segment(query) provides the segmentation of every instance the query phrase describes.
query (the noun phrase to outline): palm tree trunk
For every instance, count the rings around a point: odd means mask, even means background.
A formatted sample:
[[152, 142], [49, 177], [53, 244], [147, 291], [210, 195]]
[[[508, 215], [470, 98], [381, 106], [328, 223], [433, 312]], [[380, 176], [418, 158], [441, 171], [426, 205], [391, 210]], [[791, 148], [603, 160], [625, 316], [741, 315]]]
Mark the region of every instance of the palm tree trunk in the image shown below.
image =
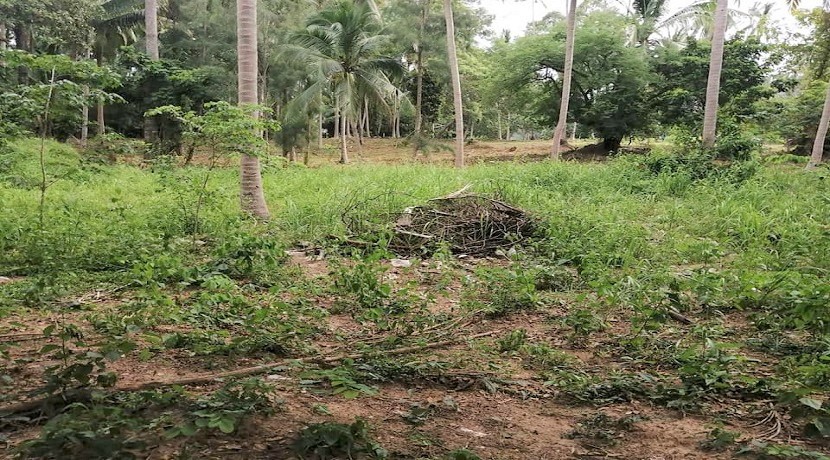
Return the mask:
[[811, 157], [807, 165], [806, 169], [814, 169], [822, 162], [825, 142], [828, 129], [828, 125], [830, 122], [830, 84], [828, 84], [822, 114], [813, 146]]
[[[257, 104], [258, 60], [257, 15], [257, 0], [237, 0], [238, 74], [238, 98], [240, 104]], [[240, 199], [243, 211], [248, 212], [260, 219], [266, 219], [270, 216], [264, 195], [259, 158], [244, 154], [241, 157], [240, 169], [241, 191]]]
[[497, 127], [498, 131], [497, 136], [498, 134], [498, 140], [501, 141], [502, 139], [502, 135], [503, 131], [502, 126], [501, 112], [497, 104]]
[[366, 96], [364, 99], [364, 119], [363, 123], [364, 131], [364, 137], [369, 138], [371, 137], [370, 121], [369, 114], [369, 104], [368, 99]]
[[[423, 0], [419, 28], [416, 55], [416, 102], [414, 126], [414, 132], [416, 136], [420, 136], [422, 128], [422, 122], [423, 78], [424, 74], [423, 63], [423, 46], [422, 44], [430, 0]], [[416, 141], [416, 154], [419, 147], [420, 143]]]
[[[89, 106], [88, 101], [90, 93], [89, 85], [84, 84], [83, 87], [83, 100], [81, 108], [82, 123], [81, 126], [80, 141], [81, 145], [85, 147], [87, 145], [89, 122]], [[85, 53], [85, 59], [89, 60], [91, 57], [91, 52], [88, 48]], [[0, 39], [4, 38], [4, 36], [0, 35]]]
[[339, 106], [336, 102], [334, 110], [334, 131], [333, 136], [336, 138], [340, 138], [341, 124]]
[[321, 111], [319, 114], [318, 112], [318, 122], [317, 143], [318, 149], [322, 149], [323, 147], [323, 115]]
[[158, 24], [157, 17], [158, 5], [157, 0], [145, 0], [145, 31], [146, 51], [152, 60], [159, 60]]
[[80, 140], [81, 145], [85, 147], [87, 143], [89, 129], [89, 108], [87, 100], [89, 97], [90, 90], [88, 85], [84, 85], [83, 90], [83, 96], [84, 100], [81, 109], [82, 123], [81, 127]]
[[[151, 60], [159, 60], [159, 55], [158, 26], [157, 15], [158, 5], [156, 0], [145, 0], [145, 31], [146, 51]], [[155, 118], [149, 117], [144, 118], [143, 135], [145, 142], [152, 142], [156, 140], [158, 136], [158, 126]]]
[[444, 0], [444, 13], [446, 25], [447, 49], [452, 83], [455, 118], [456, 141], [455, 162], [455, 167], [460, 168], [464, 166], [464, 134], [463, 107], [460, 78], [455, 38], [455, 31], [452, 4], [452, 0]]
[[551, 157], [555, 161], [560, 159], [561, 143], [565, 133], [569, 103], [572, 74], [575, 33], [576, 0], [570, 0], [567, 19], [565, 60], [563, 73], [562, 88], [558, 121], [555, 129]]
[[340, 164], [346, 164], [349, 162], [348, 153], [347, 140], [347, 136], [348, 126], [347, 117], [341, 114], [339, 118], [340, 130], [341, 155], [340, 160]]
[[704, 148], [713, 148], [715, 143], [719, 92], [724, 46], [724, 39], [727, 22], [727, 14], [728, 0], [717, 0], [716, 8], [714, 16], [713, 32], [710, 59], [710, 64], [707, 84], [703, 123], [702, 142]]

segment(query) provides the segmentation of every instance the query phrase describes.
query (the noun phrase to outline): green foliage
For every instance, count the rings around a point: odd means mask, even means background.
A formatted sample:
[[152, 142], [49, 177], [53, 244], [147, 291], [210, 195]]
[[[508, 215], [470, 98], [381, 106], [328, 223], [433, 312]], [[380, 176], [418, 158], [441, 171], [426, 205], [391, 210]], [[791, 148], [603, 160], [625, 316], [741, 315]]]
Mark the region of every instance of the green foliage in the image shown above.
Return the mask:
[[271, 415], [274, 411], [274, 387], [257, 378], [248, 378], [227, 383], [218, 391], [208, 396], [200, 398], [193, 403], [193, 407], [185, 417], [184, 421], [169, 429], [165, 433], [166, 438], [171, 438], [182, 435], [191, 436], [202, 430], [217, 430], [225, 434], [230, 434], [238, 430], [245, 417], [254, 414]]
[[719, 427], [714, 427], [708, 434], [706, 440], [701, 442], [701, 446], [704, 450], [711, 451], [723, 451], [735, 445], [736, 441], [741, 437], [740, 433], [729, 431]]
[[527, 333], [525, 329], [518, 329], [510, 332], [502, 338], [497, 339], [497, 343], [498, 351], [503, 353], [506, 352], [515, 352], [522, 348], [525, 344]]
[[593, 447], [597, 446], [604, 447], [612, 446], [616, 445], [626, 432], [632, 431], [636, 423], [642, 421], [642, 417], [635, 415], [630, 415], [615, 419], [602, 412], [599, 412], [580, 421], [572, 431], [566, 434], [567, 438], [580, 440], [582, 444]]
[[481, 458], [474, 452], [470, 450], [466, 449], [457, 449], [448, 453], [445, 458], [448, 460], [481, 460]]
[[[0, 85], [0, 133], [29, 132], [54, 136], [64, 140], [81, 126], [80, 110], [83, 105], [89, 106], [98, 100], [113, 102], [120, 101], [117, 96], [105, 90], [119, 85], [120, 80], [117, 74], [109, 69], [97, 66], [94, 62], [88, 60], [76, 61], [67, 56], [50, 54], [37, 55], [18, 50], [0, 51], [0, 59], [11, 68], [25, 69], [28, 78], [17, 82], [16, 86]], [[49, 115], [43, 112], [48, 105]]]
[[137, 454], [145, 445], [138, 434], [141, 427], [140, 422], [131, 416], [128, 410], [113, 406], [95, 405], [88, 407], [78, 404], [69, 407], [67, 411], [53, 418], [47, 422], [40, 437], [22, 444], [21, 454], [25, 458], [44, 458], [48, 459], [77, 458], [99, 459], [122, 458], [126, 459], [139, 458]]
[[[594, 130], [610, 150], [617, 150], [623, 137], [646, 132], [650, 125], [645, 95], [647, 85], [652, 78], [643, 48], [626, 47], [626, 21], [623, 16], [607, 11], [595, 11], [579, 18], [575, 37], [573, 83], [570, 111], [573, 120]], [[514, 42], [497, 47], [493, 58], [498, 62], [494, 84], [502, 88], [519, 88], [519, 93], [510, 97], [521, 104], [515, 111], [538, 114], [550, 125], [555, 122], [560, 90], [557, 76], [564, 61], [564, 20], [556, 23], [548, 30], [537, 31]]]
[[[659, 47], [656, 51], [654, 66], [658, 78], [650, 90], [650, 104], [658, 120], [666, 126], [683, 126], [689, 129], [697, 130], [702, 120], [708, 74], [710, 47], [709, 42], [690, 40], [683, 47]], [[719, 96], [719, 122], [725, 118], [743, 122], [759, 115], [756, 105], [774, 95], [777, 90], [768, 84], [768, 76], [780, 57], [775, 54], [769, 54], [769, 47], [754, 38], [733, 38], [725, 43], [723, 68]]]
[[374, 441], [369, 434], [369, 427], [365, 420], [357, 418], [352, 424], [345, 424], [330, 422], [309, 425], [300, 432], [294, 443], [294, 450], [301, 459], [316, 460], [332, 460], [343, 457], [356, 459], [381, 459], [389, 457], [387, 451]]
[[206, 102], [202, 107], [201, 112], [187, 111], [181, 107], [170, 105], [157, 107], [147, 111], [145, 116], [152, 117], [164, 115], [172, 118], [181, 124], [185, 141], [193, 143], [196, 147], [207, 148], [212, 152], [211, 159], [219, 155], [234, 153], [256, 156], [264, 155], [268, 145], [260, 134], [264, 130], [278, 130], [280, 125], [266, 116], [272, 112], [269, 108], [255, 105], [247, 106], [240, 106], [221, 101], [219, 102]]
[[337, 395], [341, 395], [348, 399], [356, 398], [362, 395], [366, 395], [370, 396], [378, 393], [377, 388], [359, 382], [361, 375], [351, 367], [343, 366], [330, 369], [312, 370], [304, 372], [301, 376], [302, 380], [300, 384], [308, 386], [314, 386], [324, 383], [328, 385], [328, 388], [321, 391]]
[[476, 270], [476, 278], [467, 288], [465, 292], [470, 307], [480, 308], [492, 317], [499, 317], [518, 311], [535, 309], [539, 303], [539, 297], [536, 287], [536, 281], [533, 273], [517, 265], [510, 269], [494, 268], [481, 268]]

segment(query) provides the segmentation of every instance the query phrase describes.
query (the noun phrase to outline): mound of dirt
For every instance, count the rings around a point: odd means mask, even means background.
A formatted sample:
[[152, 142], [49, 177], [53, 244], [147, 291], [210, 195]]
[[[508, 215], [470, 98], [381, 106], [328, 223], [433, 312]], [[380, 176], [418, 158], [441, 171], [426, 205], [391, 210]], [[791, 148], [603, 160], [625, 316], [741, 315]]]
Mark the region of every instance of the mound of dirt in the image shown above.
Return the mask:
[[389, 248], [401, 255], [422, 254], [432, 252], [443, 245], [447, 246], [453, 253], [477, 256], [488, 256], [517, 245], [534, 234], [538, 227], [538, 222], [525, 211], [498, 200], [474, 194], [465, 194], [463, 189], [458, 192], [443, 197], [432, 199], [425, 205], [408, 208], [397, 218], [394, 228], [394, 235]]

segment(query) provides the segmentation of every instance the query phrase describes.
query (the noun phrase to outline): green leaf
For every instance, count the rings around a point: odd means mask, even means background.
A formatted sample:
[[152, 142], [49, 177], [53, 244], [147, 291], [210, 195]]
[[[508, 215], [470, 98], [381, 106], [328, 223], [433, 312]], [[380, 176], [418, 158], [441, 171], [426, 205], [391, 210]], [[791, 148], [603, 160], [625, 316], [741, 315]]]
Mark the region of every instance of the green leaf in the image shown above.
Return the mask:
[[223, 418], [218, 422], [218, 427], [222, 432], [227, 434], [232, 433], [235, 429], [235, 424], [233, 420], [228, 418]]
[[823, 402], [820, 400], [815, 399], [807, 397], [804, 397], [800, 399], [799, 398], [799, 402], [811, 408], [816, 410], [820, 410], [822, 408]]

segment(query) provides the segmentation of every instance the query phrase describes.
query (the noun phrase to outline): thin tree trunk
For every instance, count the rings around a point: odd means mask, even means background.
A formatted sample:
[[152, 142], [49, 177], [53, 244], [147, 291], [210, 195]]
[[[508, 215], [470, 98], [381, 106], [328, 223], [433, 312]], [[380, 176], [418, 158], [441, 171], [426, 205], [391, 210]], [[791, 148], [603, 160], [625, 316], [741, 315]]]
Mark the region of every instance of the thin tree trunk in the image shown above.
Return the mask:
[[830, 84], [828, 84], [822, 114], [813, 146], [811, 157], [807, 165], [806, 169], [814, 169], [822, 162], [825, 142], [828, 129], [828, 125], [830, 122]]
[[347, 117], [341, 115], [339, 118], [340, 127], [339, 131], [340, 131], [341, 154], [340, 161], [341, 164], [346, 164], [349, 162], [348, 153], [347, 140], [347, 136], [348, 126]]
[[498, 135], [498, 139], [499, 141], [503, 140], [502, 137], [503, 129], [502, 131], [502, 126], [501, 113], [497, 105], [497, 117]]
[[5, 23], [0, 22], [0, 51], [5, 51], [7, 48], [7, 39], [8, 41], [7, 29]]
[[567, 20], [566, 41], [565, 60], [558, 122], [555, 128], [551, 157], [554, 160], [560, 160], [561, 143], [565, 133], [569, 103], [572, 74], [575, 33], [575, 28], [576, 0], [570, 0]]
[[506, 129], [506, 133], [505, 140], [510, 141], [511, 139], [511, 127], [510, 118], [510, 114], [508, 111], [507, 116]]
[[[105, 134], [105, 123], [104, 102], [102, 98], [99, 98], [97, 102], [96, 109], [96, 134], [101, 135]], [[99, 49], [96, 53], [96, 62], [99, 67], [102, 67], [104, 60]]]
[[319, 114], [318, 112], [318, 124], [317, 143], [318, 149], [322, 150], [323, 146], [323, 115], [321, 111]]
[[341, 126], [340, 113], [339, 104], [335, 104], [334, 115], [334, 131], [333, 136], [336, 138], [340, 138], [341, 130]]
[[[362, 131], [361, 127], [357, 121], [353, 121], [351, 124], [353, 136], [357, 139], [359, 149], [363, 144], [363, 138]], [[361, 116], [362, 118], [362, 113]]]
[[727, 14], [728, 0], [717, 0], [714, 18], [714, 25], [711, 50], [709, 71], [707, 84], [703, 123], [702, 142], [704, 148], [713, 148], [716, 140], [716, 129], [720, 82], [724, 47], [724, 39], [727, 22]]
[[[237, 0], [238, 73], [239, 104], [257, 104], [258, 56], [257, 15], [257, 0]], [[241, 190], [240, 199], [243, 211], [248, 212], [260, 219], [268, 219], [270, 215], [267, 206], [264, 195], [259, 158], [244, 154], [241, 156], [240, 169]]]
[[364, 138], [371, 138], [370, 120], [369, 115], [369, 107], [368, 98], [364, 98], [364, 120], [363, 124], [364, 130]]
[[[88, 138], [89, 129], [89, 105], [88, 101], [90, 93], [89, 85], [83, 85], [83, 100], [81, 110], [82, 121], [80, 137], [80, 142], [82, 146], [86, 147]], [[91, 51], [87, 48], [85, 55], [85, 59], [89, 60], [91, 57]], [[1, 35], [0, 38], [4, 38]]]
[[[420, 136], [422, 129], [422, 122], [423, 78], [424, 74], [423, 63], [423, 48], [422, 44], [430, 0], [423, 0], [420, 19], [416, 55], [416, 104], [414, 126], [414, 132], [416, 136]], [[420, 148], [420, 142], [415, 142], [417, 153]]]
[[455, 119], [456, 138], [455, 167], [460, 168], [464, 166], [464, 133], [463, 110], [461, 87], [455, 39], [455, 31], [452, 4], [452, 0], [444, 0], [444, 11], [446, 26], [447, 48], [452, 83]]
[[[146, 52], [151, 60], [159, 60], [159, 55], [158, 26], [157, 13], [158, 7], [157, 0], [145, 0], [145, 30]], [[152, 117], [144, 118], [143, 135], [145, 142], [154, 142], [158, 137], [158, 131], [157, 120]]]

